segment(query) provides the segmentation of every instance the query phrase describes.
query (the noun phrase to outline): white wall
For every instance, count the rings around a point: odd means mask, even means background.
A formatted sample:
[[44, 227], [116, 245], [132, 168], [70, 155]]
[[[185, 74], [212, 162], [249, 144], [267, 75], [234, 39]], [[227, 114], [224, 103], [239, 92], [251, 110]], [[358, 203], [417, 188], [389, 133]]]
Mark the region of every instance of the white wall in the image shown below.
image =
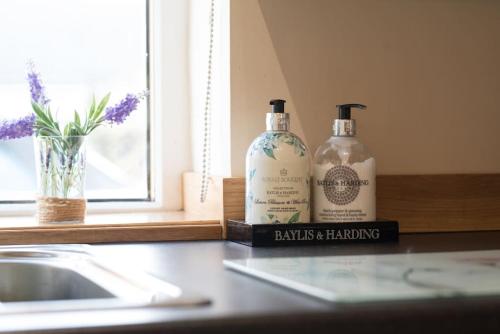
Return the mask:
[[[229, 49], [229, 0], [215, 0], [214, 37], [211, 86], [212, 93], [211, 106], [211, 136], [210, 175], [231, 176], [230, 155], [230, 124]], [[202, 172], [205, 98], [206, 94], [209, 41], [209, 25], [210, 1], [204, 0], [190, 0], [189, 52], [190, 72], [191, 116], [191, 129], [193, 141], [192, 159], [194, 172]]]
[[360, 137], [377, 156], [378, 174], [500, 173], [500, 114], [499, 110], [500, 100], [500, 2], [483, 0], [473, 1], [442, 0], [438, 1], [340, 0], [232, 0], [231, 5], [231, 85], [232, 169], [235, 176], [244, 175], [244, 155], [250, 141], [264, 129], [264, 115], [269, 97], [281, 96], [291, 100], [293, 125], [313, 150], [330, 136], [336, 103], [363, 102], [368, 105], [368, 111], [356, 113]]
[[231, 5], [231, 139], [231, 168], [233, 176], [245, 176], [244, 164], [246, 152], [251, 142], [261, 133], [265, 130], [265, 121], [266, 113], [270, 111], [269, 100], [276, 98], [282, 98], [287, 100], [286, 111], [290, 113], [291, 121], [291, 131], [303, 138], [307, 145], [307, 139], [304, 134], [301, 124], [298, 118], [293, 97], [290, 92], [279, 62], [272, 44], [271, 37], [267, 29], [258, 1], [254, 0], [232, 0]]

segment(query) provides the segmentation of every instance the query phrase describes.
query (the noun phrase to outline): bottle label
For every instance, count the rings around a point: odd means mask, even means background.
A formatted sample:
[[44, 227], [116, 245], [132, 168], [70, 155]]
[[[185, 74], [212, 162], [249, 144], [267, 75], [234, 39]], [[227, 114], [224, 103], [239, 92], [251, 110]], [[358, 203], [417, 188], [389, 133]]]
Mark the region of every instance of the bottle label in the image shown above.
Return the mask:
[[309, 159], [306, 148], [300, 140], [291, 133], [269, 134], [257, 140], [250, 149], [247, 158], [246, 199], [246, 222], [253, 224], [292, 223], [306, 223], [310, 221], [310, 174]]
[[364, 162], [346, 165], [318, 164], [314, 166], [313, 190], [314, 200], [314, 220], [320, 222], [342, 222], [365, 221], [374, 221], [376, 217], [375, 206], [375, 162], [372, 157]]

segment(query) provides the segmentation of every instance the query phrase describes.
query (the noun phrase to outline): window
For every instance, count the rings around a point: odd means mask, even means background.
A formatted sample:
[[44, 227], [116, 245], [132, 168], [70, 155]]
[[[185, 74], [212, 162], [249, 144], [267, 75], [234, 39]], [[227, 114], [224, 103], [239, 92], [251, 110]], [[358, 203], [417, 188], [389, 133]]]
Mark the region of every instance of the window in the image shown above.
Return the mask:
[[[0, 55], [0, 120], [21, 117], [31, 113], [29, 88], [25, 79], [25, 61], [33, 60], [42, 76], [52, 108], [58, 110], [58, 116], [87, 107], [94, 92], [98, 98], [110, 91], [114, 94], [110, 105], [117, 103], [127, 92], [136, 93], [146, 88], [150, 91], [149, 99], [124, 124], [93, 133], [89, 147], [86, 195], [91, 201], [87, 206], [88, 218], [83, 225], [57, 225], [40, 227], [33, 217], [36, 188], [32, 138], [0, 142], [0, 244], [99, 242], [146, 240], [217, 239], [221, 237], [220, 218], [183, 212], [182, 172], [196, 169], [202, 135], [199, 129], [206, 85], [207, 45], [211, 30], [208, 25], [209, 2], [201, 0], [0, 0], [0, 37], [2, 44]], [[229, 32], [229, 0], [216, 0], [215, 25], [216, 45], [212, 63], [214, 70], [212, 100], [213, 117], [212, 171], [224, 172], [229, 164]], [[94, 233], [97, 228], [104, 233]]]
[[[14, 0], [0, 2], [0, 38], [2, 45], [0, 55], [0, 120], [21, 117], [31, 112], [29, 89], [26, 80], [26, 61], [33, 60], [43, 79], [52, 108], [58, 111], [58, 116], [88, 107], [93, 93], [100, 97], [112, 91], [111, 105], [117, 103], [127, 92], [136, 93], [148, 88], [150, 93], [149, 99], [123, 125], [103, 128], [92, 134], [88, 148], [88, 167], [86, 195], [89, 200], [88, 213], [111, 213], [122, 212], [177, 211], [182, 209], [182, 173], [195, 169], [199, 158], [202, 100], [206, 85], [207, 51], [193, 46], [206, 46], [208, 42], [208, 2], [200, 0]], [[35, 211], [36, 176], [31, 138], [9, 141], [0, 141], [0, 216], [31, 215]], [[218, 156], [225, 156], [224, 165], [229, 161], [229, 97], [229, 1], [216, 0], [216, 44], [213, 63], [215, 73], [211, 84], [221, 88], [213, 89], [212, 96], [214, 115], [212, 162], [213, 170], [220, 175]], [[217, 113], [223, 112], [224, 120]]]
[[[26, 80], [26, 62], [32, 59], [41, 75], [51, 102], [51, 107], [62, 120], [75, 110], [84, 111], [90, 104], [93, 93], [98, 98], [112, 91], [110, 105], [116, 103], [128, 93], [135, 93], [149, 88], [149, 24], [148, 20], [149, 0], [16, 0], [12, 1], [0, 1], [0, 38], [2, 45], [0, 56], [0, 120], [21, 117], [31, 112], [29, 90]], [[87, 148], [88, 160], [86, 196], [91, 201], [115, 200], [128, 201], [151, 201], [154, 197], [151, 174], [149, 104], [143, 102], [124, 124], [111, 128], [107, 126], [99, 129], [90, 136]], [[36, 185], [32, 137], [10, 141], [0, 141], [0, 203], [26, 203], [34, 200]]]

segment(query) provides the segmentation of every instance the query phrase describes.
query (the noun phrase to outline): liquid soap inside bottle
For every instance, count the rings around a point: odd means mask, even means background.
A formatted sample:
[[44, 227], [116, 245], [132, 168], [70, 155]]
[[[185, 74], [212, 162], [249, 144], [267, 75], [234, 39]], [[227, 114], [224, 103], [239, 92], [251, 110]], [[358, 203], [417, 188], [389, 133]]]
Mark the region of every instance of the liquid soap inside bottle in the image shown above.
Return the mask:
[[[375, 186], [376, 168], [375, 159], [366, 147], [355, 136], [355, 121], [350, 119], [350, 109], [348, 113], [340, 113], [339, 117], [334, 124], [333, 135], [317, 149], [313, 162], [313, 195], [314, 205], [313, 212], [315, 222], [351, 222], [372, 221], [376, 220]], [[342, 105], [350, 108], [354, 106], [358, 107], [363, 105]]]
[[289, 114], [284, 112], [284, 100], [272, 100], [270, 104], [273, 105], [273, 112], [267, 114], [266, 125], [267, 131], [263, 133], [253, 141], [248, 150], [246, 158], [246, 201], [245, 219], [248, 224], [275, 224], [306, 223], [310, 222], [310, 155], [306, 146], [300, 138], [289, 131]]

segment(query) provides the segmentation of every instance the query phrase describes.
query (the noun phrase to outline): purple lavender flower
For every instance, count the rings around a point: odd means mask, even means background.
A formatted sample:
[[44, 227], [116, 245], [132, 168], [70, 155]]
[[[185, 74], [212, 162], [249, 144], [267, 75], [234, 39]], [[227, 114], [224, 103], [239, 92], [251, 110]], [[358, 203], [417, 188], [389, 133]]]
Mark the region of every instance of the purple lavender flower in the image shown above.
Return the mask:
[[28, 71], [27, 78], [29, 83], [31, 96], [32, 101], [37, 103], [43, 107], [47, 106], [50, 101], [45, 94], [45, 88], [42, 83], [40, 76], [40, 74], [35, 71], [34, 63], [28, 63]]
[[112, 124], [120, 124], [124, 122], [126, 118], [130, 115], [130, 113], [136, 109], [140, 101], [147, 93], [141, 93], [143, 94], [135, 95], [131, 94], [127, 94], [126, 97], [114, 106], [107, 108], [105, 112], [104, 119], [105, 120]]
[[35, 120], [35, 116], [36, 115], [32, 114], [16, 120], [6, 121], [0, 122], [0, 140], [16, 139], [19, 138], [30, 136], [33, 134]]

